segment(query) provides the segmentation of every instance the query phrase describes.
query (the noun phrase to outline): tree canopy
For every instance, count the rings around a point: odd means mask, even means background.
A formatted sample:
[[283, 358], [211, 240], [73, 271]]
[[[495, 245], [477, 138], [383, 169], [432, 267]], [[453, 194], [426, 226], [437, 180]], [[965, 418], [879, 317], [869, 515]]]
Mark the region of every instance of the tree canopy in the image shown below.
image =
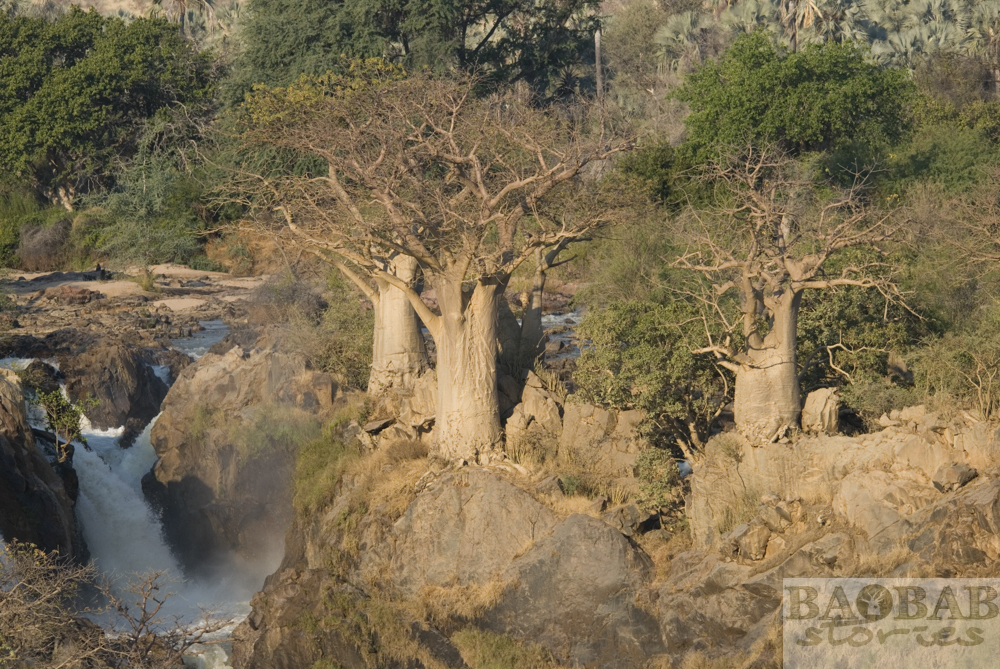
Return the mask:
[[880, 66], [871, 60], [864, 49], [854, 44], [830, 43], [810, 46], [797, 53], [782, 51], [764, 32], [758, 31], [739, 38], [717, 62], [711, 62], [690, 74], [676, 95], [690, 104], [692, 113], [686, 118], [687, 140], [706, 156], [711, 155], [720, 147], [754, 143], [776, 142], [786, 150], [794, 152], [840, 148], [851, 143], [872, 147], [886, 146], [901, 139], [910, 127], [910, 104], [914, 89], [906, 71]]
[[172, 104], [206, 100], [212, 93], [211, 63], [207, 57], [196, 53], [169, 22], [156, 19], [139, 19], [129, 22], [74, 8], [57, 20], [0, 15], [0, 168], [19, 177], [64, 206], [71, 206], [75, 195], [105, 182], [115, 159], [130, 155], [141, 123]]
[[343, 71], [351, 59], [380, 57], [410, 68], [472, 72], [496, 82], [526, 81], [537, 91], [545, 92], [553, 87], [561, 70], [578, 62], [592, 47], [593, 34], [598, 24], [596, 0], [405, 0], [340, 0], [331, 3], [312, 0], [250, 0], [250, 13], [241, 30], [242, 49], [230, 95], [238, 99], [256, 83], [282, 87], [293, 83], [301, 74], [321, 75], [328, 71]]

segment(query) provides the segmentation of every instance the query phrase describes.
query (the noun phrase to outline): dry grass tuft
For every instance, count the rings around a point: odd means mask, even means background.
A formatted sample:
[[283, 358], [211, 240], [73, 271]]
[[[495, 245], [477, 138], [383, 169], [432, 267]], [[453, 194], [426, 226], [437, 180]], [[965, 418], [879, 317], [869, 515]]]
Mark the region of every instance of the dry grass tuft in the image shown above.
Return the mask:
[[565, 496], [551, 498], [545, 500], [546, 505], [562, 517], [567, 517], [576, 513], [587, 515], [597, 518], [601, 518], [601, 513], [594, 508], [593, 500], [583, 495], [569, 495]]
[[886, 551], [873, 550], [869, 548], [856, 553], [852, 574], [857, 577], [865, 576], [876, 577], [887, 577], [898, 567], [915, 555], [902, 541], [898, 541], [892, 548]]
[[558, 665], [547, 650], [539, 644], [528, 644], [515, 639], [507, 635], [496, 634], [485, 630], [469, 627], [454, 634], [451, 639], [459, 651], [466, 664], [472, 669], [560, 669]]
[[468, 623], [477, 619], [500, 602], [504, 594], [514, 583], [495, 579], [485, 583], [446, 587], [436, 586], [425, 586], [421, 589], [417, 603], [418, 607], [417, 616], [440, 629], [454, 629], [456, 623]]
[[508, 457], [514, 463], [533, 468], [541, 466], [554, 461], [558, 450], [558, 443], [553, 436], [539, 427], [532, 425], [526, 430], [513, 434], [508, 434], [508, 441], [505, 449]]
[[754, 488], [747, 488], [735, 499], [733, 504], [725, 506], [722, 510], [721, 516], [718, 520], [718, 531], [723, 535], [740, 525], [748, 522], [758, 515], [761, 493]]

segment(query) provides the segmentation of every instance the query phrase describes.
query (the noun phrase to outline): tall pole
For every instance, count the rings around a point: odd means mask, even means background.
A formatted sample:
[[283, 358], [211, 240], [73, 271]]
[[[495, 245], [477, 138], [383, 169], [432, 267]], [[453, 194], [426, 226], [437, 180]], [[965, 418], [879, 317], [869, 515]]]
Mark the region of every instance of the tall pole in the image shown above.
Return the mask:
[[594, 37], [595, 45], [595, 57], [596, 85], [597, 97], [598, 101], [603, 100], [603, 81], [602, 64], [601, 41], [601, 27], [597, 26]]

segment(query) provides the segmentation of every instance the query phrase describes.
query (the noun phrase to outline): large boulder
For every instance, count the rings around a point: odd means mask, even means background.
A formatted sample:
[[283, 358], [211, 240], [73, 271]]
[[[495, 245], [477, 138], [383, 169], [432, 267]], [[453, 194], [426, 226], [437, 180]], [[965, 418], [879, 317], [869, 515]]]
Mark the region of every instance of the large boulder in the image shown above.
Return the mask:
[[836, 388], [820, 388], [809, 393], [804, 401], [801, 417], [801, 423], [803, 431], [832, 435], [837, 433], [839, 428], [839, 396]]
[[102, 429], [125, 427], [126, 433], [134, 438], [152, 418], [159, 413], [161, 403], [167, 394], [168, 387], [155, 373], [152, 366], [155, 362], [148, 352], [120, 341], [100, 340], [82, 351], [71, 355], [59, 356], [59, 367], [65, 378], [66, 390], [71, 400], [77, 402], [89, 396], [97, 400], [97, 405], [86, 410], [87, 416], [95, 427]]
[[569, 666], [611, 668], [641, 665], [649, 658], [664, 651], [657, 618], [636, 604], [636, 596], [652, 581], [653, 561], [618, 531], [601, 521], [585, 515], [573, 514], [504, 570], [504, 579], [516, 585], [506, 592], [502, 600], [485, 615], [484, 625], [494, 630], [545, 645], [560, 663]]
[[0, 368], [0, 531], [5, 539], [31, 543], [47, 551], [57, 551], [64, 557], [85, 559], [86, 551], [77, 531], [74, 512], [74, 501], [67, 492], [62, 480], [36, 443], [27, 421], [24, 400], [16, 374]]
[[499, 477], [482, 470], [474, 470], [466, 473], [444, 477], [419, 496], [392, 528], [394, 549], [389, 571], [395, 587], [411, 596], [426, 586], [450, 586], [481, 582], [494, 578], [537, 541], [551, 533], [559, 521], [557, 516], [524, 491]]
[[559, 457], [578, 465], [599, 478], [611, 479], [632, 477], [638, 456], [645, 446], [636, 433], [636, 429], [643, 418], [642, 412], [634, 410], [618, 412], [590, 404], [568, 403], [564, 410], [562, 431], [559, 437]]
[[302, 357], [279, 351], [276, 337], [264, 334], [252, 350], [236, 346], [221, 355], [209, 353], [182, 371], [163, 403], [162, 412], [150, 436], [159, 459], [152, 472], [143, 479], [144, 492], [162, 512], [166, 536], [187, 570], [212, 564], [231, 554], [250, 564], [264, 564], [269, 571], [280, 556], [282, 538], [292, 518], [291, 485], [297, 444], [294, 437], [282, 433], [318, 426], [318, 418], [331, 412], [339, 387], [329, 375], [310, 370]]
[[[297, 665], [293, 662], [335, 658], [344, 669], [366, 666], [357, 653], [344, 651], [344, 631], [361, 619], [371, 628], [397, 615], [412, 632], [414, 659], [408, 666], [428, 666], [419, 658], [431, 656], [445, 666], [463, 667], [447, 638], [449, 630], [406, 618], [406, 611], [418, 611], [425, 597], [440, 598], [449, 592], [466, 599], [479, 589], [498, 588], [500, 593], [462, 623], [545, 646], [561, 664], [587, 668], [637, 666], [664, 649], [651, 605], [646, 605], [653, 573], [651, 559], [617, 530], [590, 516], [574, 515], [564, 521], [522, 489], [491, 470], [468, 469], [421, 478], [423, 489], [397, 520], [386, 522], [375, 508], [349, 522], [352, 494], [349, 484], [327, 508], [297, 521], [289, 537], [284, 561], [252, 603], [255, 610], [234, 633], [234, 666], [238, 669]], [[344, 543], [358, 546], [357, 561], [335, 571], [334, 566]], [[293, 622], [305, 617], [322, 621], [305, 632]], [[353, 540], [344, 542], [345, 532], [352, 532]], [[385, 602], [401, 602], [394, 610]], [[323, 655], [324, 647], [339, 655]]]

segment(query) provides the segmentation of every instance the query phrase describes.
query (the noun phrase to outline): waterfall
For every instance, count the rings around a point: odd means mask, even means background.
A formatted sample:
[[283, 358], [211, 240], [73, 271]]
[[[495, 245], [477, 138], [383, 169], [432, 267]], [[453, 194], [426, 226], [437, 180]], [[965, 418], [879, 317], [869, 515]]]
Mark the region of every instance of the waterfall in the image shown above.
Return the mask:
[[144, 446], [137, 440], [132, 449], [138, 449], [134, 454], [117, 446], [116, 440], [122, 430], [99, 431], [90, 428], [83, 431], [92, 449], [76, 446], [73, 463], [80, 482], [80, 492], [77, 504], [77, 515], [85, 541], [98, 568], [115, 579], [155, 571], [163, 571], [177, 579], [182, 572], [163, 539], [160, 523], [142, 496], [140, 484], [143, 463], [147, 470], [155, 460], [149, 440], [150, 424], [144, 432], [145, 442]]

